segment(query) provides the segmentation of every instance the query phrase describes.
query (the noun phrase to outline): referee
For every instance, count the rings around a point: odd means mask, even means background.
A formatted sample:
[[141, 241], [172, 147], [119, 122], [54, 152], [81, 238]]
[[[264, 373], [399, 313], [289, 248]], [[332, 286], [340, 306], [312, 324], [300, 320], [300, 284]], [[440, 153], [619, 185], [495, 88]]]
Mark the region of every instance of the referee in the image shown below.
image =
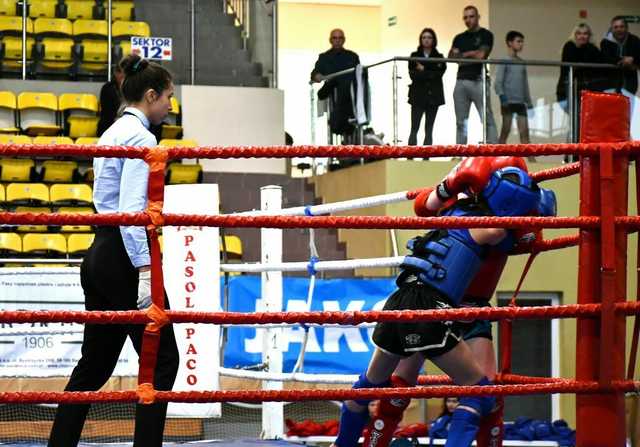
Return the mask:
[[[85, 308], [91, 311], [147, 309], [151, 304], [150, 269], [149, 250], [145, 228], [140, 226], [120, 227], [105, 226], [97, 228], [95, 239], [83, 261], [81, 268], [81, 282], [85, 297]], [[99, 145], [157, 146], [156, 138], [148, 131], [150, 124], [162, 122], [170, 110], [170, 100], [174, 91], [171, 74], [161, 66], [131, 54], [119, 64], [125, 75], [121, 89], [126, 106], [122, 116], [104, 132], [99, 141]], [[85, 324], [82, 348], [82, 355], [64, 391], [96, 391], [105, 384], [113, 372], [126, 339], [130, 337], [136, 350], [140, 354], [144, 329], [142, 325]], [[95, 158], [93, 164], [95, 174], [93, 200], [98, 213], [125, 212], [138, 212], [146, 209], [149, 167], [142, 159], [106, 158]], [[90, 404], [60, 404], [57, 410], [48, 445], [52, 447], [77, 446]], [[160, 447], [162, 443], [167, 404], [136, 405], [134, 447]], [[162, 327], [153, 387], [159, 390], [171, 390], [178, 370], [179, 357], [172, 325]]]

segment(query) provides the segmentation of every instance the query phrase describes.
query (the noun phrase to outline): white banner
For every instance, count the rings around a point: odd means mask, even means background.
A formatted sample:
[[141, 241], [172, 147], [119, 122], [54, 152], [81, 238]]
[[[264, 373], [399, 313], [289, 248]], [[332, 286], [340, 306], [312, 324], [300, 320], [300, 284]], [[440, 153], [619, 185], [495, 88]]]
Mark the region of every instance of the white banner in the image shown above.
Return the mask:
[[[201, 311], [220, 311], [219, 280], [219, 229], [215, 227], [163, 227], [163, 269], [165, 286], [172, 310]], [[219, 356], [220, 331], [218, 326], [201, 324], [175, 324], [174, 329], [180, 356], [180, 367], [173, 390], [179, 391], [219, 390], [218, 368], [220, 363]], [[219, 203], [218, 188], [216, 184], [196, 184], [192, 185], [173, 185], [165, 187], [164, 213], [202, 214], [211, 215], [219, 214]], [[192, 417], [219, 417], [221, 413], [220, 403], [206, 404], [180, 404], [170, 403], [168, 414]]]
[[[83, 334], [83, 325], [68, 323], [31, 323], [27, 324], [0, 324], [0, 377], [38, 377], [69, 376], [80, 358], [81, 354], [80, 350]], [[0, 305], [3, 310], [84, 310], [84, 297], [80, 282], [79, 268], [0, 268]], [[128, 338], [113, 374], [113, 376], [136, 376], [138, 369], [138, 356]]]
[[165, 61], [172, 61], [172, 38], [154, 37], [143, 37], [133, 36], [131, 39], [131, 53], [134, 54], [139, 55], [146, 59]]

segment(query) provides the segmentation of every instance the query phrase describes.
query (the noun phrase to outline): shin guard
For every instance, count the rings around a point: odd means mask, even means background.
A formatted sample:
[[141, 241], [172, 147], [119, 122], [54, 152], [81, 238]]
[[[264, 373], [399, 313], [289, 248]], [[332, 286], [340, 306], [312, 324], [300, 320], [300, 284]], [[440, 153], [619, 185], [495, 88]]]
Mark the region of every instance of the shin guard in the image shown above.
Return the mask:
[[[400, 399], [386, 399], [380, 400], [368, 425], [363, 444], [363, 447], [387, 447], [391, 441], [399, 423], [402, 419], [404, 411], [408, 406], [410, 402], [410, 398], [404, 398]], [[391, 387], [395, 388], [407, 387], [412, 386], [399, 376], [391, 376]]]
[[477, 447], [502, 447], [502, 443], [504, 436], [504, 424], [503, 420], [504, 410], [504, 398], [501, 396], [496, 399], [496, 405], [493, 411], [480, 420], [480, 427], [476, 439]]
[[[453, 414], [445, 447], [470, 447], [477, 434], [481, 418], [489, 414], [494, 409], [496, 398], [489, 396], [469, 396], [460, 398], [459, 404]], [[492, 383], [485, 377], [476, 384], [482, 386], [489, 385]]]

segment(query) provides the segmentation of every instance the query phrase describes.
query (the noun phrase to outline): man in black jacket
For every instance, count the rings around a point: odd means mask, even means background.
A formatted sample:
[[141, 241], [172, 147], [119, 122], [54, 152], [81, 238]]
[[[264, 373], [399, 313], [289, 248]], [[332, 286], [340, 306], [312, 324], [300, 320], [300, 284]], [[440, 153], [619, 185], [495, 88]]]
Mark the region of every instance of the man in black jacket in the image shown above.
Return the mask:
[[640, 38], [628, 32], [628, 25], [623, 16], [617, 16], [612, 19], [610, 31], [601, 42], [600, 47], [606, 62], [618, 65], [623, 69], [619, 71], [613, 70], [609, 70], [610, 83], [609, 87], [619, 92], [626, 89], [625, 96], [634, 96], [638, 88], [638, 70], [640, 63]]
[[[350, 73], [326, 81], [324, 86], [318, 92], [318, 98], [323, 99], [329, 98], [331, 105], [331, 114], [329, 118], [329, 123], [332, 134], [349, 135], [355, 130], [349, 119], [354, 118], [351, 94], [351, 84], [354, 79], [354, 74]], [[346, 69], [352, 68], [360, 63], [359, 56], [354, 52], [344, 48], [345, 38], [344, 32], [340, 29], [333, 29], [330, 34], [331, 49], [320, 54], [311, 75], [311, 82], [323, 82], [326, 76]]]

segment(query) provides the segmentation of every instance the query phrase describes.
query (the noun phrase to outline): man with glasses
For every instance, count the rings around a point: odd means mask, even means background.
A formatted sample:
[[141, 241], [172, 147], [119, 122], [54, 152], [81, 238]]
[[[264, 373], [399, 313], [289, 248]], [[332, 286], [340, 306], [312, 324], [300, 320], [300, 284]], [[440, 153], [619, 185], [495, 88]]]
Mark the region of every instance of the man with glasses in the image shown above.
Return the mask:
[[[458, 68], [457, 79], [454, 91], [454, 105], [456, 117], [456, 144], [467, 144], [468, 119], [471, 105], [473, 102], [482, 120], [484, 108], [482, 77], [482, 63], [461, 63]], [[481, 60], [488, 58], [493, 46], [493, 34], [487, 29], [480, 27], [478, 9], [474, 6], [467, 6], [463, 12], [463, 17], [467, 30], [455, 36], [452, 47], [449, 53], [449, 58], [460, 58]], [[497, 129], [489, 100], [486, 105], [487, 143], [497, 143]], [[487, 93], [489, 86], [487, 78]]]
[[[329, 99], [331, 106], [331, 113], [329, 119], [329, 123], [332, 133], [341, 135], [348, 138], [352, 133], [355, 127], [348, 121], [354, 117], [351, 95], [351, 83], [355, 78], [352, 72], [326, 81], [324, 86], [318, 92], [319, 99]], [[346, 69], [352, 68], [360, 63], [359, 56], [354, 52], [344, 48], [345, 35], [342, 29], [333, 29], [330, 34], [330, 39], [331, 48], [320, 55], [311, 74], [311, 82], [323, 82], [326, 76]]]

